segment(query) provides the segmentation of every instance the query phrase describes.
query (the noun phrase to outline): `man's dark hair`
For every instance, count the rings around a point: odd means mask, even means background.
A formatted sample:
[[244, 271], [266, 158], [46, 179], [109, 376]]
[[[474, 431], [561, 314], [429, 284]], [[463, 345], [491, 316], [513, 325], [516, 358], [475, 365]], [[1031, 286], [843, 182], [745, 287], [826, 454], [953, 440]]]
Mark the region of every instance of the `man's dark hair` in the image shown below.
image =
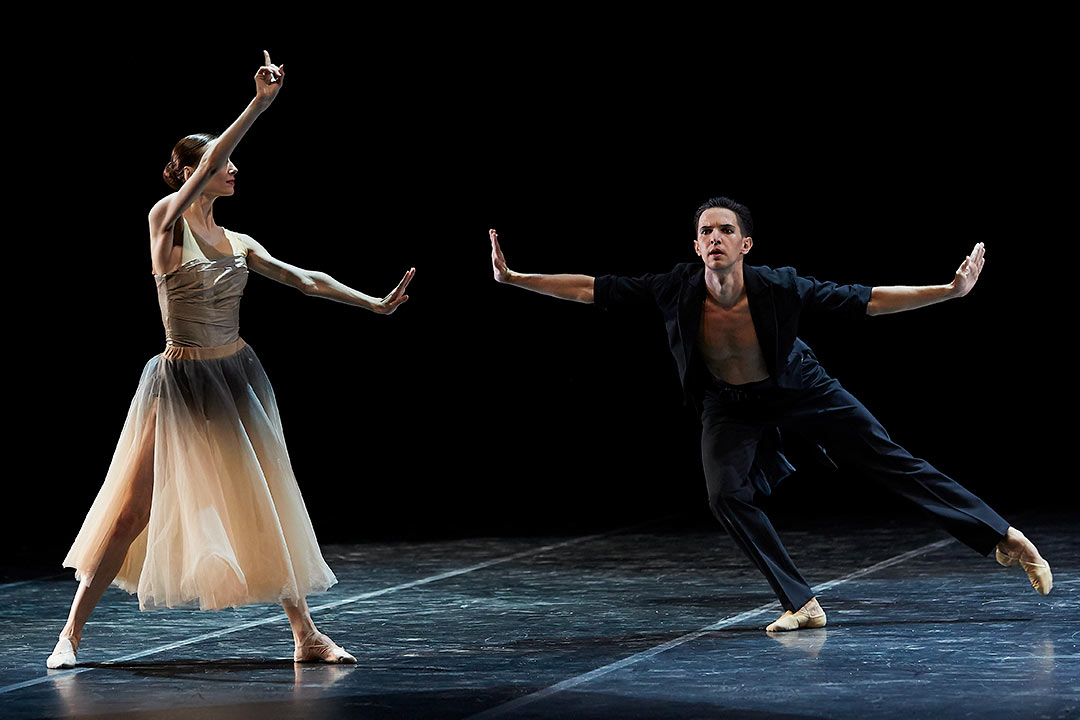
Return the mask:
[[695, 234], [702, 214], [707, 210], [713, 208], [720, 208], [729, 209], [736, 215], [740, 231], [744, 237], [752, 235], [753, 229], [753, 222], [751, 214], [747, 207], [727, 197], [715, 197], [710, 199], [698, 208], [696, 212], [694, 221], [695, 225]]

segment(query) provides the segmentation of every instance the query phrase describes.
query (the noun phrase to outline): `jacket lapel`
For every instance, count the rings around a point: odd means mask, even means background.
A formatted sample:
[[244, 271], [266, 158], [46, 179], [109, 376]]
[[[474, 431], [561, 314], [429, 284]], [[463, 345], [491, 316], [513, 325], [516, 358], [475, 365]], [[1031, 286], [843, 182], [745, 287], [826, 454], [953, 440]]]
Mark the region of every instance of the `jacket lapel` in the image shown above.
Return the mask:
[[687, 282], [683, 284], [680, 291], [678, 312], [679, 334], [682, 341], [683, 361], [682, 365], [684, 386], [690, 362], [692, 352], [697, 343], [705, 290], [704, 279], [704, 267], [700, 266], [690, 272]]
[[747, 293], [749, 309], [761, 349], [771, 375], [776, 378], [779, 368], [783, 367], [782, 359], [777, 357], [779, 348], [778, 335], [779, 330], [771, 286], [761, 276], [755, 267], [744, 264], [743, 268], [745, 289]]

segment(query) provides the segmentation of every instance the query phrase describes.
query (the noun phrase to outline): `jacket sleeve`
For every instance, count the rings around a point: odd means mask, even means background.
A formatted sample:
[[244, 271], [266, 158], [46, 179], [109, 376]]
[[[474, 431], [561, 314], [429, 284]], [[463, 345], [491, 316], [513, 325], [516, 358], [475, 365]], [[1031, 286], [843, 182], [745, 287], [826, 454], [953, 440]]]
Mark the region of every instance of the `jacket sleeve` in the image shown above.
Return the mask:
[[820, 282], [811, 277], [795, 277], [796, 289], [802, 303], [804, 311], [838, 313], [852, 317], [865, 317], [872, 287], [856, 284], [842, 285], [831, 282]]
[[612, 275], [597, 276], [594, 281], [594, 303], [599, 307], [606, 310], [628, 307], [647, 307], [656, 305], [659, 281], [662, 276], [653, 274], [648, 274], [638, 277], [628, 277]]

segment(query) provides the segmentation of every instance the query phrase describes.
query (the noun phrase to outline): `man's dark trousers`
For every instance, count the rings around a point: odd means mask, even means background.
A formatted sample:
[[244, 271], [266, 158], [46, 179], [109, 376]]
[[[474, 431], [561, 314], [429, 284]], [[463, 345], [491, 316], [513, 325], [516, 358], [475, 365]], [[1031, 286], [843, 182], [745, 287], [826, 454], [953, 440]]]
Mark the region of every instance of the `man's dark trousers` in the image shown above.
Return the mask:
[[750, 480], [750, 471], [762, 433], [776, 427], [792, 430], [825, 448], [838, 464], [876, 480], [926, 511], [947, 531], [980, 554], [987, 555], [1003, 537], [1010, 525], [984, 502], [925, 461], [914, 457], [890, 439], [884, 428], [857, 399], [826, 374], [808, 349], [802, 363], [803, 389], [779, 389], [771, 380], [733, 387], [708, 377], [702, 394], [702, 453], [711, 509], [732, 537], [763, 573], [786, 610], [796, 611], [815, 595], [796, 568], [766, 515], [753, 503], [755, 489]]

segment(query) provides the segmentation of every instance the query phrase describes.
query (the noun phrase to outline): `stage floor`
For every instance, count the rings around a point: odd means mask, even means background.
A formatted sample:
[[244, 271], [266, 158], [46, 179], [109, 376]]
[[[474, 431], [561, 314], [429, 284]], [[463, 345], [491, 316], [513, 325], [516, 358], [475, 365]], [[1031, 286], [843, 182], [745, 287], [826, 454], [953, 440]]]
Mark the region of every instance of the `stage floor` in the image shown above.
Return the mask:
[[173, 610], [139, 613], [135, 598], [111, 588], [87, 626], [77, 669], [47, 672], [43, 664], [62, 625], [76, 584], [67, 572], [0, 586], [0, 717], [207, 718], [680, 718], [1069, 718], [1080, 717], [1080, 559], [1075, 550], [1080, 533], [1076, 517], [1040, 515], [1013, 519], [1052, 564], [1056, 583], [1049, 597], [1034, 593], [1021, 570], [997, 566], [927, 525], [884, 521], [876, 526], [786, 522], [780, 533], [828, 612], [828, 628], [787, 634], [767, 634], [761, 629], [781, 612], [766, 584], [721, 529], [673, 519], [588, 536], [376, 543], [323, 548], [340, 581], [329, 593], [309, 598], [319, 626], [358, 658], [356, 666], [293, 665], [291, 636], [280, 607], [266, 605], [216, 612]]

